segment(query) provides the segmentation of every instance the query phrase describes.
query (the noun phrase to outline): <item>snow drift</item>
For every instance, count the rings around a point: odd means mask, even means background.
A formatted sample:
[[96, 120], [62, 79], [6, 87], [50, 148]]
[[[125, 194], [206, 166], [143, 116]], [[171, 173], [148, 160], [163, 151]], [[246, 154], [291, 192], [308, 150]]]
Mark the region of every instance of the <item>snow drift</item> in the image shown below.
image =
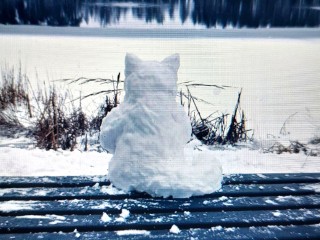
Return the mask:
[[137, 191], [146, 192], [154, 196], [173, 197], [181, 198], [210, 193], [219, 189], [222, 177], [222, 171], [219, 161], [211, 154], [199, 152], [186, 153], [184, 148], [191, 135], [191, 125], [190, 120], [182, 107], [176, 102], [177, 84], [177, 72], [180, 64], [179, 55], [172, 55], [161, 62], [151, 61], [143, 61], [131, 54], [127, 54], [125, 62], [125, 97], [123, 103], [118, 107], [114, 109], [103, 119], [100, 139], [102, 147], [114, 154], [109, 165], [109, 178], [116, 187], [126, 191]]

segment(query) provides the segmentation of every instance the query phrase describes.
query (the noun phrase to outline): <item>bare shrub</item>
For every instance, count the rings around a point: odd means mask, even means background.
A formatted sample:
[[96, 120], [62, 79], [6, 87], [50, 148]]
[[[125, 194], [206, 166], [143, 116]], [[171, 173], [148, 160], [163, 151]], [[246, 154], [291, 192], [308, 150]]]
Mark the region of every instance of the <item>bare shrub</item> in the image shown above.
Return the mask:
[[34, 135], [37, 142], [37, 146], [40, 148], [51, 149], [57, 150], [58, 148], [62, 148], [63, 150], [70, 149], [71, 151], [75, 149], [77, 142], [77, 137], [83, 135], [88, 129], [88, 121], [86, 116], [81, 108], [77, 109], [73, 108], [71, 112], [66, 109], [65, 106], [66, 96], [59, 95], [55, 89], [56, 88], [51, 88], [45, 96], [41, 105], [43, 105], [43, 109], [41, 113], [39, 118], [37, 119], [36, 124], [34, 131]]
[[[100, 131], [100, 127], [103, 119], [111, 110], [119, 105], [119, 95], [122, 91], [122, 88], [120, 88], [124, 81], [120, 79], [120, 73], [118, 73], [116, 80], [112, 79], [96, 78], [86, 78], [82, 77], [77, 79], [63, 79], [58, 81], [68, 82], [66, 83], [71, 84], [76, 84], [83, 85], [92, 83], [101, 85], [105, 85], [105, 90], [100, 91], [91, 93], [83, 97], [82, 99], [85, 99], [89, 97], [93, 97], [101, 94], [105, 95], [105, 99], [104, 103], [99, 106], [98, 109], [97, 114], [90, 119], [89, 124], [89, 130], [92, 132]], [[73, 99], [76, 100], [78, 99]]]
[[318, 147], [313, 147], [307, 144], [299, 142], [300, 141], [289, 141], [289, 144], [284, 144], [277, 141], [269, 148], [262, 151], [265, 153], [274, 153], [278, 154], [289, 153], [301, 153], [301, 152], [308, 156], [319, 156], [320, 154], [320, 148]]
[[[205, 118], [203, 118], [197, 106], [196, 101], [201, 100], [191, 95], [188, 86], [187, 88], [187, 94], [180, 92], [181, 102], [184, 106], [182, 98], [184, 97], [187, 99], [188, 109], [188, 115], [190, 116], [192, 124], [192, 131], [193, 135], [197, 137], [200, 141], [207, 145], [222, 144], [229, 144], [233, 145], [239, 142], [246, 142], [252, 139], [248, 134], [251, 130], [246, 130], [246, 120], [245, 116], [244, 111], [240, 109], [241, 90], [239, 93], [237, 101], [234, 110], [230, 120], [230, 114], [222, 114], [219, 116], [213, 117], [214, 113]], [[214, 85], [203, 85], [206, 87], [218, 87], [224, 89], [225, 86], [222, 87]], [[191, 105], [194, 105], [195, 111], [191, 112]]]
[[17, 118], [14, 113], [14, 109], [19, 106], [23, 106], [27, 108], [27, 111], [30, 117], [32, 117], [32, 112], [30, 100], [29, 96], [28, 79], [26, 75], [22, 74], [21, 67], [20, 67], [16, 75], [14, 69], [15, 68], [7, 69], [2, 69], [1, 73], [0, 92], [0, 124], [10, 126], [22, 126]]

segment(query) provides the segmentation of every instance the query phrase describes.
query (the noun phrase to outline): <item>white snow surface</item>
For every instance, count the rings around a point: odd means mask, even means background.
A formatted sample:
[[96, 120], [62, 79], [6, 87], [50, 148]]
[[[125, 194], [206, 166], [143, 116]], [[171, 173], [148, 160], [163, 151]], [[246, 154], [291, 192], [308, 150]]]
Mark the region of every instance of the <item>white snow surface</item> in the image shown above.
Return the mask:
[[103, 148], [114, 154], [109, 165], [109, 178], [116, 187], [128, 192], [134, 190], [148, 193], [155, 196], [182, 198], [198, 195], [208, 194], [217, 190], [221, 187], [222, 171], [219, 161], [211, 153], [195, 152], [185, 154], [184, 147], [191, 137], [191, 123], [189, 118], [181, 105], [176, 102], [177, 82], [177, 73], [180, 63], [180, 59], [178, 54], [167, 57], [162, 62], [152, 61], [143, 61], [131, 54], [127, 54], [125, 61], [125, 95], [123, 103], [118, 107], [113, 109], [104, 119], [101, 126], [100, 142]]
[[[48, 151], [41, 149], [20, 148], [20, 138], [17, 138], [18, 145], [11, 139], [9, 139], [11, 146], [7, 147], [0, 147], [0, 176], [91, 176], [108, 175], [108, 165], [112, 155], [105, 152], [81, 152], [76, 150], [72, 152], [68, 151]], [[307, 156], [303, 153], [295, 154], [285, 153], [281, 154], [271, 153], [264, 153], [258, 150], [247, 148], [240, 148], [230, 147], [223, 149], [211, 149], [207, 146], [203, 146], [198, 140], [194, 140], [185, 147], [186, 152], [190, 154], [197, 154], [200, 150], [204, 155], [208, 154], [213, 155], [220, 160], [224, 175], [242, 173], [255, 173], [259, 174], [268, 173], [305, 173], [320, 172], [320, 156]], [[106, 192], [110, 194], [114, 193], [114, 187], [110, 190], [106, 188]], [[8, 139], [0, 139], [0, 143], [4, 143]], [[206, 163], [210, 166], [210, 160]]]
[[[106, 175], [108, 171], [108, 163], [112, 156], [112, 155], [105, 153], [100, 153], [95, 151], [89, 152], [81, 152], [77, 150], [72, 152], [59, 150], [55, 151], [52, 150], [48, 151], [36, 148], [20, 148], [11, 141], [12, 145], [8, 147], [0, 147], [0, 176], [67, 176], [90, 175]], [[6, 140], [1, 139], [0, 144]]]

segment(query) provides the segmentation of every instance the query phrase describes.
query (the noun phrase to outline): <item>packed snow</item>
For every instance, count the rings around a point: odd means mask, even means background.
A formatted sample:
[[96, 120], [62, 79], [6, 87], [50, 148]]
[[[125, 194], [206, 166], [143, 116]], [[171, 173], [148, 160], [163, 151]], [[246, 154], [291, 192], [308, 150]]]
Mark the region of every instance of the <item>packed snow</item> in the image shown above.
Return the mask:
[[222, 172], [220, 163], [211, 152], [186, 152], [184, 148], [191, 137], [191, 123], [189, 118], [181, 105], [176, 102], [177, 82], [177, 73], [180, 63], [180, 59], [178, 54], [165, 58], [162, 62], [150, 61], [143, 61], [131, 54], [127, 54], [125, 62], [125, 97], [121, 105], [111, 111], [103, 120], [101, 127], [100, 141], [103, 148], [114, 154], [109, 164], [109, 178], [115, 186], [128, 192], [134, 190], [148, 193], [154, 196], [185, 198], [191, 196], [211, 193], [221, 188]]
[[[77, 150], [70, 152], [69, 150], [49, 151], [42, 149], [21, 148], [20, 143], [16, 144], [11, 138], [11, 146], [0, 147], [0, 176], [78, 176], [107, 175], [109, 162], [113, 155], [105, 152], [81, 152]], [[205, 154], [213, 154], [216, 158], [221, 160], [222, 170], [224, 175], [242, 173], [305, 173], [320, 172], [320, 156], [307, 156], [303, 153], [295, 154], [285, 153], [281, 154], [271, 153], [264, 153], [260, 150], [254, 149], [247, 147], [239, 148], [235, 147], [217, 148], [213, 148], [203, 145], [198, 140], [194, 140], [185, 146], [188, 153], [201, 151]], [[99, 189], [107, 193], [111, 194], [118, 190], [107, 186], [103, 186]], [[8, 140], [0, 137], [0, 144]], [[20, 142], [19, 137], [15, 142]]]
[[103, 212], [101, 219], [102, 222], [110, 222], [111, 220], [111, 219], [107, 213]]
[[177, 234], [179, 234], [181, 230], [177, 227], [179, 226], [174, 225], [170, 228], [169, 232], [170, 230], [170, 233]]

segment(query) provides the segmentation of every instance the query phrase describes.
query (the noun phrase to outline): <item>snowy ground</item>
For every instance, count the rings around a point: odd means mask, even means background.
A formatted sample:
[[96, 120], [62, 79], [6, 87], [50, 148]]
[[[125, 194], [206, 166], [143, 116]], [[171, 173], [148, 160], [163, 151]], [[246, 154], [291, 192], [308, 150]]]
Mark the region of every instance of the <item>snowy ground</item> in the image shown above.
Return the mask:
[[[10, 138], [2, 137], [0, 140], [0, 176], [58, 176], [97, 175], [106, 175], [108, 172], [108, 163], [112, 155], [105, 152], [92, 151], [84, 152], [77, 150], [72, 152], [68, 151], [47, 151], [35, 148], [30, 140], [22, 137], [16, 138]], [[198, 143], [194, 141], [187, 147], [200, 149], [203, 151], [213, 151], [222, 164], [224, 174], [241, 173], [295, 173], [302, 172], [306, 173], [313, 172], [320, 172], [320, 157], [307, 156], [303, 153], [299, 154], [293, 154], [285, 153], [281, 154], [267, 153], [263, 153], [259, 150], [256, 150], [249, 147], [238, 148], [216, 149], [210, 150], [203, 146], [198, 146]], [[210, 164], [210, 158], [207, 163]]]

